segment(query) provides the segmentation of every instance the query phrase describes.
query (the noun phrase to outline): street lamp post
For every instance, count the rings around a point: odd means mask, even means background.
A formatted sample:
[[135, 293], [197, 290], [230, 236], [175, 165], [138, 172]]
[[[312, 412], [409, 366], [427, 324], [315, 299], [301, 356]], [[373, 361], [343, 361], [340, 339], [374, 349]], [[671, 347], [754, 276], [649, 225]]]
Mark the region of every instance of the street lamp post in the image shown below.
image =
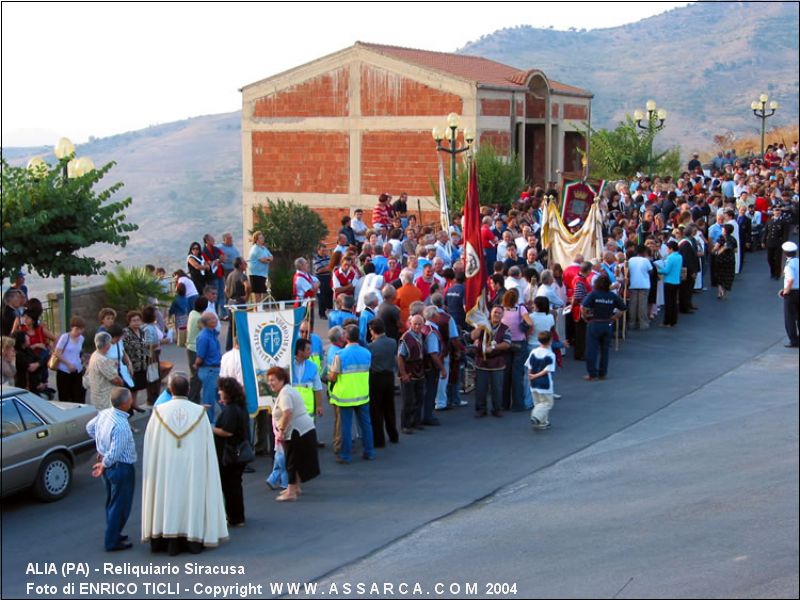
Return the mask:
[[[646, 114], [640, 110], [635, 110], [633, 117], [638, 127], [648, 132], [649, 143], [648, 156], [648, 167], [650, 180], [653, 174], [652, 156], [653, 158], [653, 142], [655, 133], [663, 129], [667, 115], [667, 111], [663, 109], [657, 109], [655, 100], [648, 100], [646, 103]], [[641, 123], [646, 119], [646, 124]]]
[[[74, 144], [66, 137], [60, 139], [54, 148], [54, 154], [62, 165], [62, 185], [66, 185], [68, 180], [82, 176], [94, 170], [95, 166], [89, 157], [74, 158], [75, 149]], [[61, 313], [62, 327], [64, 331], [68, 330], [68, 326], [71, 315], [71, 274], [64, 274], [64, 292], [63, 309]], [[32, 157], [27, 166], [28, 170], [34, 175], [46, 168], [45, 162], [39, 157]]]
[[[455, 113], [450, 113], [447, 118], [447, 124], [444, 128], [434, 127], [432, 131], [432, 135], [437, 145], [436, 150], [449, 153], [451, 161], [451, 184], [450, 197], [452, 202], [455, 196], [456, 172], [456, 155], [464, 152], [470, 149], [474, 141], [474, 132], [467, 128], [463, 130], [464, 138], [467, 145], [460, 148], [457, 147], [456, 136], [460, 121], [459, 115]], [[448, 141], [448, 146], [442, 146], [442, 141]]]
[[767, 104], [769, 99], [767, 94], [764, 93], [760, 95], [759, 99], [751, 103], [751, 108], [755, 116], [761, 120], [761, 151], [760, 153], [763, 160], [765, 152], [765, 129], [766, 119], [774, 115], [778, 107], [778, 103], [774, 100], [769, 103], [770, 112], [767, 112]]

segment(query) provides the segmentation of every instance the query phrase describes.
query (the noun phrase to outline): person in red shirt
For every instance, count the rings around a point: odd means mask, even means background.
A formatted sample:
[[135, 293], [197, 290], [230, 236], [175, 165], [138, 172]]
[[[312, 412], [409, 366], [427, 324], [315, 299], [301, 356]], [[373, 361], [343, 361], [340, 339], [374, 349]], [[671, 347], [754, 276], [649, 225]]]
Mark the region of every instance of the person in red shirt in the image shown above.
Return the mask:
[[497, 255], [497, 250], [496, 248], [498, 241], [491, 229], [492, 219], [488, 215], [482, 219], [482, 226], [480, 231], [481, 239], [484, 251], [484, 256], [487, 272], [492, 272]]
[[372, 216], [372, 225], [374, 229], [379, 225], [383, 225], [387, 230], [391, 222], [392, 213], [390, 201], [392, 197], [387, 192], [380, 195], [377, 203], [373, 209]]
[[[582, 254], [577, 254], [572, 264], [567, 267], [564, 271], [563, 278], [563, 282], [566, 289], [567, 297], [567, 304], [571, 304], [574, 294], [574, 284], [575, 278], [579, 275], [584, 258]], [[576, 341], [575, 335], [576, 335], [574, 323], [573, 319], [565, 319], [565, 334], [567, 339], [570, 344], [574, 345]]]
[[334, 294], [334, 300], [343, 294], [353, 295], [355, 288], [354, 283], [357, 273], [352, 264], [352, 257], [347, 255], [342, 258], [340, 266], [334, 269], [331, 280], [331, 284]]
[[422, 274], [415, 282], [415, 286], [421, 291], [422, 295], [421, 299], [423, 302], [429, 297], [431, 285], [436, 282], [434, 275], [433, 265], [429, 263], [423, 266]]

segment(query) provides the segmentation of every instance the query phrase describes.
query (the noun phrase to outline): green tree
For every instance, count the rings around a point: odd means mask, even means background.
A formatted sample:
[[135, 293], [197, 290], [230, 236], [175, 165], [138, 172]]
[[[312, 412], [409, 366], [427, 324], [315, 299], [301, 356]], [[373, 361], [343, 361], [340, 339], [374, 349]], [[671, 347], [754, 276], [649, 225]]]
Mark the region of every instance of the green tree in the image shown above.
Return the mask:
[[95, 186], [116, 163], [111, 162], [102, 167], [75, 178], [64, 178], [64, 170], [69, 157], [52, 166], [44, 166], [36, 171], [10, 166], [3, 158], [2, 163], [3, 222], [2, 249], [2, 277], [10, 277], [24, 266], [44, 277], [53, 277], [96, 274], [102, 272], [106, 263], [96, 258], [78, 253], [98, 243], [104, 243], [124, 247], [129, 239], [129, 233], [138, 229], [137, 225], [125, 222], [125, 212], [132, 202], [132, 198], [112, 201], [112, 196], [124, 186], [121, 182], [101, 191], [94, 190]]
[[[487, 143], [481, 145], [475, 153], [473, 159], [477, 161], [477, 170], [480, 199], [482, 205], [497, 204], [507, 208], [518, 198], [524, 184], [521, 163], [516, 155], [510, 158], [499, 156], [491, 144]], [[455, 198], [450, 198], [448, 203], [451, 212], [460, 211], [464, 204], [468, 185], [469, 171], [462, 161], [456, 178], [455, 193]], [[432, 181], [431, 185], [437, 198], [439, 199], [438, 184]]]
[[328, 234], [328, 230], [320, 216], [310, 208], [290, 200], [286, 201], [279, 198], [275, 201], [267, 198], [267, 205], [257, 207], [251, 232], [260, 231], [264, 234], [266, 247], [270, 250], [274, 258], [270, 270], [271, 292], [278, 301], [292, 298], [291, 285], [291, 276], [294, 270], [294, 259], [301, 257], [311, 258], [317, 246]]
[[639, 128], [631, 116], [626, 114], [626, 120], [612, 130], [600, 129], [591, 131], [589, 156], [590, 174], [592, 178], [603, 179], [634, 178], [638, 173], [647, 173], [651, 171], [657, 175], [675, 175], [680, 168], [680, 149], [676, 147], [652, 155], [652, 167], [650, 152], [658, 131]]

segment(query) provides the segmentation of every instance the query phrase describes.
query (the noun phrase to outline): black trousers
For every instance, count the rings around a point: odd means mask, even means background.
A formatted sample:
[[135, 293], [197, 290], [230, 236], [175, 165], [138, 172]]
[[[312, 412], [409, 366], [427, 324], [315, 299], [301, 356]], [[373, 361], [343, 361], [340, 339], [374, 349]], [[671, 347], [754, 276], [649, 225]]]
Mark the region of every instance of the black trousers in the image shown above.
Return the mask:
[[246, 465], [238, 465], [222, 466], [221, 464], [220, 469], [221, 485], [224, 499], [227, 518], [228, 522], [233, 525], [243, 523], [245, 519], [244, 508], [242, 484], [242, 474]]
[[679, 285], [664, 283], [664, 325], [676, 325], [678, 320], [678, 301]]
[[422, 407], [424, 401], [425, 387], [425, 379], [411, 379], [408, 383], [402, 382], [401, 387], [402, 400], [403, 404], [402, 409], [401, 423], [403, 428], [411, 429], [416, 427], [420, 424]]
[[694, 282], [697, 274], [689, 272], [685, 280], [680, 283], [679, 290], [679, 311], [682, 313], [687, 313], [691, 311], [692, 301]]
[[397, 427], [394, 400], [394, 372], [375, 372], [371, 371], [369, 376], [370, 406], [370, 414], [372, 424], [374, 447], [384, 447], [386, 443], [384, 431], [391, 442], [396, 443], [399, 439]]
[[785, 328], [791, 345], [796, 346], [800, 343], [800, 290], [792, 289], [788, 295], [784, 296], [784, 314]]
[[318, 304], [319, 316], [322, 320], [326, 318], [326, 311], [333, 308], [333, 291], [330, 286], [331, 280], [331, 276], [328, 272], [327, 274], [318, 275], [320, 286], [318, 296]]
[[776, 247], [767, 247], [767, 260], [769, 265], [771, 277], [776, 279], [781, 276], [781, 270], [782, 248], [778, 246]]
[[82, 383], [83, 372], [66, 373], [59, 370], [56, 373], [56, 382], [59, 401], [79, 403], [85, 403], [85, 390]]

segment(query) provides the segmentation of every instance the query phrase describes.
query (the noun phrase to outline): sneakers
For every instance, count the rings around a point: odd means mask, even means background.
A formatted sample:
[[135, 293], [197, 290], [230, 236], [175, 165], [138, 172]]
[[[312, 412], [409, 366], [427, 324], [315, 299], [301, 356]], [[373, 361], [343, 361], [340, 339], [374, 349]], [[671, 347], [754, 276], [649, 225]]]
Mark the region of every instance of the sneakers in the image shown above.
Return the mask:
[[561, 399], [562, 397], [562, 395], [560, 394], [556, 394], [554, 393], [553, 395], [554, 399]]
[[549, 422], [545, 423], [540, 422], [536, 417], [531, 417], [531, 423], [534, 430], [545, 430], [550, 428], [551, 426]]

